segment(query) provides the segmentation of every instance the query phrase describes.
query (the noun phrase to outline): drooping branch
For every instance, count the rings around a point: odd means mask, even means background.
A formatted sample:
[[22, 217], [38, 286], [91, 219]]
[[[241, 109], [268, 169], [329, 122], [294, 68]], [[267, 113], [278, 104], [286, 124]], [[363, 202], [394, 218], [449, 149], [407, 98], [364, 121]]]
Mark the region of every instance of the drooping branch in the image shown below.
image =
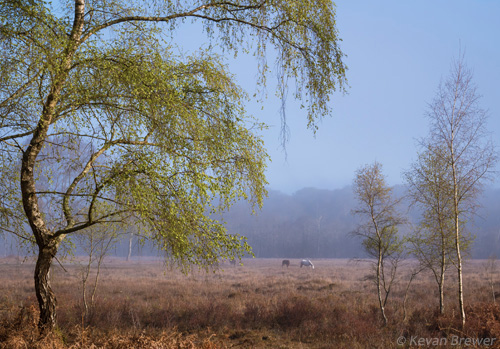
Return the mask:
[[101, 155], [111, 146], [109, 144], [105, 144], [100, 150], [95, 153], [91, 155], [91, 157], [80, 173], [76, 176], [66, 191], [65, 195], [63, 197], [63, 202], [62, 204], [63, 212], [67, 222], [66, 228], [71, 228], [75, 223], [74, 217], [71, 213], [71, 210], [69, 204], [69, 199], [71, 194], [78, 184], [86, 175], [91, 169], [93, 164], [97, 159]]
[[166, 22], [170, 21], [174, 19], [183, 18], [193, 15], [197, 12], [210, 7], [218, 6], [220, 4], [206, 4], [197, 7], [189, 11], [168, 16], [128, 16], [116, 19], [102, 24], [95, 27], [90, 30], [82, 37], [81, 41], [82, 43], [95, 34], [104, 29], [114, 26], [114, 25], [129, 22], [141, 21], [144, 22]]
[[117, 222], [121, 222], [122, 220], [113, 221], [108, 219], [110, 218], [121, 215], [125, 213], [130, 213], [130, 209], [115, 211], [111, 213], [104, 215], [90, 221], [86, 221], [79, 224], [76, 224], [69, 228], [65, 228], [57, 231], [52, 234], [51, 237], [55, 238], [77, 232], [95, 225], [107, 223]]
[[[67, 223], [66, 229], [71, 228], [75, 223], [74, 217], [73, 217], [69, 203], [69, 200], [78, 184], [88, 173], [92, 168], [98, 158], [114, 145], [129, 145], [152, 146], [159, 146], [159, 144], [151, 143], [144, 141], [139, 141], [120, 139], [117, 140], [106, 142], [101, 149], [92, 154], [90, 158], [82, 170], [73, 180], [63, 197], [62, 207]], [[93, 197], [92, 202], [89, 208], [89, 221], [92, 221], [91, 216], [92, 208], [100, 190], [104, 187], [104, 183], [99, 186], [96, 186], [96, 192], [91, 196]], [[112, 175], [108, 180], [112, 179]]]

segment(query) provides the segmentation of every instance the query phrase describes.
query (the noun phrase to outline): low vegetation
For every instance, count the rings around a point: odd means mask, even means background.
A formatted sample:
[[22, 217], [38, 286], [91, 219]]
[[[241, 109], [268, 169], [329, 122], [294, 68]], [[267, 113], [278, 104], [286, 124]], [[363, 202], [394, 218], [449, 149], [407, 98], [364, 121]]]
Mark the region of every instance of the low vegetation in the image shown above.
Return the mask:
[[[0, 348], [263, 348], [398, 348], [398, 339], [405, 338], [406, 347], [421, 338], [426, 339], [457, 337], [475, 339], [500, 338], [500, 306], [493, 302], [491, 280], [496, 291], [500, 291], [500, 279], [497, 271], [492, 274], [484, 269], [484, 261], [470, 261], [464, 265], [465, 302], [469, 316], [465, 329], [461, 331], [461, 322], [455, 297], [448, 297], [444, 316], [439, 314], [438, 290], [430, 274], [420, 273], [412, 283], [407, 298], [407, 320], [403, 321], [403, 301], [412, 266], [411, 261], [401, 267], [400, 277], [395, 284], [386, 308], [389, 321], [385, 328], [380, 316], [370, 264], [362, 261], [340, 260], [315, 260], [315, 269], [299, 268], [299, 260], [292, 260], [289, 268], [281, 268], [281, 259], [252, 259], [243, 261], [243, 266], [224, 263], [218, 273], [196, 273], [186, 276], [175, 270], [168, 270], [160, 261], [148, 260], [126, 262], [120, 259], [109, 259], [105, 261], [101, 274], [101, 281], [96, 297], [96, 304], [88, 317], [88, 326], [82, 323], [81, 277], [75, 264], [54, 265], [52, 276], [54, 290], [59, 296], [58, 329], [40, 340], [37, 327], [38, 308], [33, 289], [32, 273], [34, 267], [32, 261], [0, 259]], [[447, 346], [456, 348], [461, 346], [452, 345], [450, 339]]]

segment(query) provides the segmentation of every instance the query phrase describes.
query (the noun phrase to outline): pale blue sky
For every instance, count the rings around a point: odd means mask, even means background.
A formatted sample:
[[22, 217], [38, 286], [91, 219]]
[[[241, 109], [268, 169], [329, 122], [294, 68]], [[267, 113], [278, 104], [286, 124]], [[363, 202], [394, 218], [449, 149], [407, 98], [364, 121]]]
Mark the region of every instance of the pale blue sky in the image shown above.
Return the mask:
[[[266, 145], [273, 160], [267, 173], [270, 188], [292, 193], [304, 187], [315, 187], [325, 189], [341, 188], [351, 183], [357, 168], [375, 160], [383, 164], [390, 185], [402, 183], [402, 170], [407, 169], [416, 156], [416, 140], [427, 134], [427, 120], [424, 116], [428, 102], [432, 101], [441, 78], [447, 77], [453, 57], [457, 57], [460, 46], [464, 49], [467, 65], [474, 70], [475, 81], [482, 96], [481, 106], [489, 111], [489, 128], [497, 145], [500, 131], [500, 1], [486, 0], [428, 0], [412, 1], [400, 0], [382, 1], [360, 0], [338, 0], [337, 4], [337, 24], [343, 41], [341, 48], [348, 56], [345, 61], [349, 69], [347, 75], [350, 87], [347, 96], [337, 95], [333, 98], [333, 115], [321, 123], [316, 138], [306, 127], [305, 113], [301, 112], [289, 97], [288, 102], [288, 120], [291, 130], [291, 137], [287, 147], [287, 160], [279, 145], [279, 128], [278, 101], [271, 99], [265, 102], [264, 112], [257, 108], [251, 111], [272, 126], [265, 134]], [[247, 90], [253, 91], [253, 85], [246, 79], [241, 79], [248, 84]], [[235, 66], [235, 72], [244, 76], [246, 72]]]
[[[482, 97], [481, 106], [489, 111], [489, 127], [497, 144], [500, 133], [500, 0], [338, 0], [337, 4], [337, 25], [342, 39], [341, 48], [348, 57], [344, 60], [349, 69], [347, 75], [350, 87], [347, 95], [333, 95], [333, 112], [331, 117], [323, 120], [315, 138], [311, 131], [306, 129], [306, 115], [290, 97], [287, 112], [291, 135], [287, 148], [287, 159], [280, 145], [280, 131], [279, 100], [273, 97], [273, 82], [270, 76], [269, 96], [263, 106], [250, 103], [248, 111], [272, 127], [264, 133], [265, 143], [272, 160], [268, 167], [267, 176], [270, 188], [288, 193], [292, 193], [304, 187], [327, 189], [341, 188], [352, 183], [356, 169], [375, 160], [381, 163], [390, 185], [402, 184], [402, 171], [408, 168], [416, 156], [416, 139], [427, 135], [427, 120], [424, 116], [427, 106], [434, 96], [441, 79], [447, 76], [453, 59], [458, 56], [460, 47], [464, 50], [467, 65], [474, 70], [475, 82]], [[243, 88], [252, 95], [255, 90], [256, 65], [253, 57], [240, 56], [235, 60], [229, 57], [227, 62]], [[197, 48], [205, 42], [199, 26], [187, 24], [175, 35], [181, 50]], [[500, 180], [494, 186], [500, 186]]]

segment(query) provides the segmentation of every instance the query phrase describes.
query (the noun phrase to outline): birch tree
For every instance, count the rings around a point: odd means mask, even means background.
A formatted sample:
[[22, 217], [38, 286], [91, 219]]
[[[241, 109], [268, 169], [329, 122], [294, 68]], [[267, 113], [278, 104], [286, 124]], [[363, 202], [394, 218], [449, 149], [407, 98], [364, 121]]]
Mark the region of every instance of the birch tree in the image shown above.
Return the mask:
[[450, 185], [448, 164], [443, 161], [444, 157], [438, 155], [443, 149], [435, 149], [430, 146], [420, 153], [417, 160], [405, 174], [408, 185], [408, 194], [413, 204], [422, 210], [422, 217], [417, 226], [409, 238], [410, 251], [418, 260], [421, 267], [432, 272], [438, 286], [440, 314], [444, 314], [444, 296], [445, 274], [451, 263], [456, 261], [455, 254], [453, 221], [452, 189]]
[[[241, 197], [259, 207], [266, 193], [264, 173], [267, 157], [262, 141], [255, 131], [263, 126], [249, 117], [244, 106], [249, 97], [237, 84], [220, 52], [233, 55], [242, 52], [254, 53], [259, 63], [257, 85], [264, 88], [269, 71], [266, 52], [276, 50], [277, 94], [285, 99], [289, 79], [295, 82], [295, 97], [303, 101], [309, 127], [315, 131], [318, 119], [329, 114], [329, 96], [345, 86], [345, 68], [335, 22], [335, 9], [332, 1], [258, 0], [121, 1], [85, 0], [44, 2], [39, 0], [1, 0], [0, 5], [0, 137], [3, 178], [11, 178], [6, 184], [0, 215], [22, 223], [5, 228], [34, 243], [39, 250], [34, 279], [40, 314], [39, 328], [48, 332], [56, 325], [56, 300], [50, 284], [51, 263], [67, 236], [91, 227], [125, 222], [131, 217], [138, 217], [140, 229], [183, 268], [191, 264], [214, 265], [221, 258], [240, 257], [250, 249], [242, 237], [228, 234], [221, 222], [212, 219]], [[210, 45], [190, 55], [176, 54], [169, 44], [177, 29], [198, 21]], [[30, 227], [30, 231], [23, 231], [23, 223]], [[68, 180], [59, 180], [62, 173]]]
[[449, 198], [451, 213], [451, 222], [458, 280], [458, 300], [462, 324], [465, 325], [466, 318], [463, 294], [463, 242], [466, 235], [465, 225], [472, 217], [478, 204], [478, 196], [484, 183], [491, 177], [497, 158], [496, 150], [489, 136], [486, 125], [487, 113], [480, 105], [480, 96], [474, 83], [472, 71], [465, 64], [463, 54], [453, 63], [448, 77], [440, 84], [435, 98], [429, 105], [428, 117], [430, 121], [430, 135], [423, 143], [442, 167], [439, 171], [445, 171], [446, 184], [449, 189]]
[[376, 162], [370, 165], [366, 165], [358, 170], [354, 182], [354, 192], [358, 200], [358, 208], [353, 211], [362, 221], [359, 227], [353, 234], [362, 238], [362, 242], [366, 252], [374, 259], [374, 268], [379, 306], [384, 325], [387, 325], [388, 321], [385, 311], [386, 304], [396, 275], [398, 264], [401, 259], [404, 248], [404, 241], [398, 236], [398, 226], [404, 222], [403, 218], [397, 213], [396, 207], [400, 200], [392, 198], [392, 189], [386, 183], [380, 163]]

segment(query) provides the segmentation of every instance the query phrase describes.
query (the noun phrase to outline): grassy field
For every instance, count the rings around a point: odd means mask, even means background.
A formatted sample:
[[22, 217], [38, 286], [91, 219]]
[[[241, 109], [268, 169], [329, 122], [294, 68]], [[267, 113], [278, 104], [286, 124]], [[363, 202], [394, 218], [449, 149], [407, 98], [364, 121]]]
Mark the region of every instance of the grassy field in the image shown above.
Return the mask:
[[[455, 273], [450, 268], [447, 281], [446, 315], [439, 317], [437, 287], [430, 274], [421, 274], [412, 282], [407, 301], [407, 319], [403, 321], [403, 300], [411, 267], [410, 261], [402, 267], [388, 302], [387, 313], [390, 323], [384, 328], [380, 315], [370, 264], [362, 261], [338, 260], [314, 260], [316, 269], [299, 268], [299, 260], [291, 259], [290, 268], [282, 268], [279, 259], [243, 259], [243, 265], [233, 266], [224, 263], [218, 273], [195, 272], [187, 276], [165, 267], [161, 261], [145, 260], [127, 262], [112, 258], [106, 260], [101, 272], [96, 298], [96, 305], [86, 323], [82, 321], [82, 294], [81, 267], [76, 263], [64, 263], [64, 270], [59, 264], [54, 264], [52, 276], [53, 287], [58, 299], [58, 330], [51, 336], [40, 339], [36, 330], [37, 308], [32, 278], [33, 262], [6, 258], [0, 260], [0, 348], [96, 348], [345, 348], [435, 347], [438, 339], [438, 347], [467, 348], [478, 346], [476, 341], [481, 340], [484, 347], [500, 348], [496, 340], [490, 345], [486, 345], [496, 337], [500, 343], [500, 307], [493, 303], [492, 293], [483, 261], [468, 261], [465, 265], [465, 298], [468, 320], [466, 328], [462, 331], [456, 304]], [[495, 291], [500, 292], [500, 279], [498, 269], [493, 276]]]

